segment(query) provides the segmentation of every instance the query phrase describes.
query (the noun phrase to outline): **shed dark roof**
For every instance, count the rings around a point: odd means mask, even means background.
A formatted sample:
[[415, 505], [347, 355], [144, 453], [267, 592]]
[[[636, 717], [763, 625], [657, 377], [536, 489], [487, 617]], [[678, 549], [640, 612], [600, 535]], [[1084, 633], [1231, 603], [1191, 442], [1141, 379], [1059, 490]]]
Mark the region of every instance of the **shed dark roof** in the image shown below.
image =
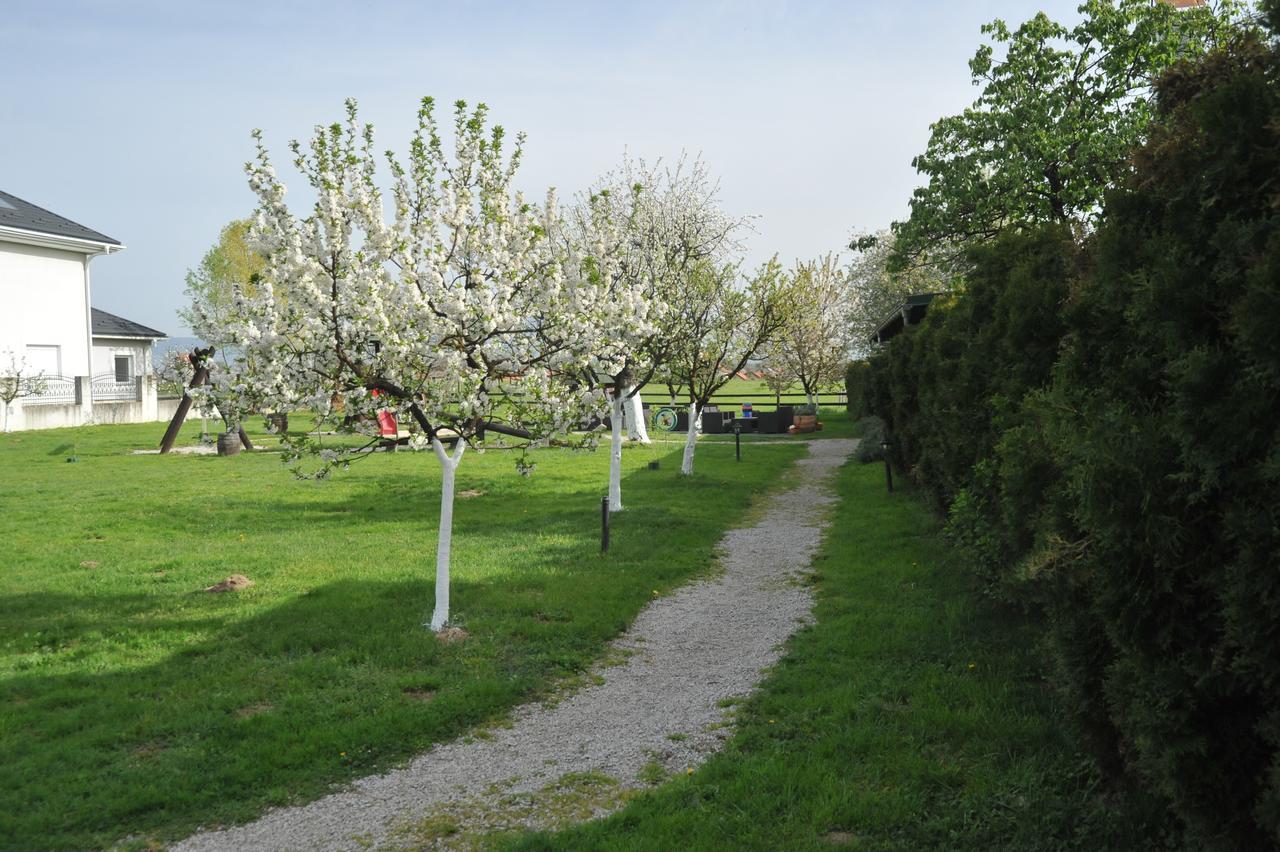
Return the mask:
[[119, 241], [0, 190], [0, 225], [33, 232], [115, 245], [120, 245]]
[[938, 293], [911, 294], [885, 319], [871, 336], [868, 342], [877, 343], [882, 343], [890, 339], [903, 331], [907, 325], [914, 325], [920, 322], [926, 314], [928, 307]]
[[92, 308], [92, 336], [137, 337], [159, 339], [168, 337], [165, 333], [101, 310], [96, 308]]

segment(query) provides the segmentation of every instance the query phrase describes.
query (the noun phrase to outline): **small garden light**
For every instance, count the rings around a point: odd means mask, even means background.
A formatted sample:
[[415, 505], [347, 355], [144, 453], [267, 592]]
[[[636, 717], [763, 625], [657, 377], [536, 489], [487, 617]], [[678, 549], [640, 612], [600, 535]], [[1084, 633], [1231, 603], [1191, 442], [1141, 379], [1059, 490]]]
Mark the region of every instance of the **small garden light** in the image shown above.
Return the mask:
[[890, 456], [890, 452], [892, 443], [889, 437], [885, 435], [880, 442], [880, 446], [885, 466], [885, 470], [887, 491], [893, 493], [893, 483]]

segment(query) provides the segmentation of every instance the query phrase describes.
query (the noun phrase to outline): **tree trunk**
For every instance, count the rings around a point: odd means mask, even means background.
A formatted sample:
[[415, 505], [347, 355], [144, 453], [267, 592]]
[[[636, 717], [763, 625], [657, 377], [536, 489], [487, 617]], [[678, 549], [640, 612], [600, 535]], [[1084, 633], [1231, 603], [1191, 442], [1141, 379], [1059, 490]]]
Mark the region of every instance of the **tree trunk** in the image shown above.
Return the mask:
[[0, 406], [3, 406], [3, 433], [9, 433], [9, 413], [10, 403], [0, 400]]
[[622, 428], [622, 417], [624, 406], [624, 401], [616, 392], [611, 402], [611, 436], [609, 482], [608, 495], [610, 513], [623, 510], [620, 485], [623, 433]]
[[818, 400], [817, 395], [814, 391], [808, 390], [806, 392], [808, 403], [814, 407], [815, 415], [817, 412]]
[[458, 439], [452, 456], [447, 452], [438, 438], [432, 438], [432, 446], [443, 470], [437, 553], [435, 595], [435, 606], [429, 627], [434, 631], [442, 630], [449, 620], [449, 589], [450, 575], [449, 571], [454, 493], [455, 473], [466, 446], [462, 439]]
[[695, 403], [690, 403], [689, 410], [689, 423], [683, 457], [681, 473], [685, 475], [693, 475], [693, 462], [697, 436], [700, 407]]
[[[636, 391], [627, 398], [628, 414], [629, 439], [646, 445], [651, 443], [647, 430], [647, 425], [644, 418], [643, 405], [640, 392]], [[628, 392], [632, 391], [634, 386], [626, 388]]]

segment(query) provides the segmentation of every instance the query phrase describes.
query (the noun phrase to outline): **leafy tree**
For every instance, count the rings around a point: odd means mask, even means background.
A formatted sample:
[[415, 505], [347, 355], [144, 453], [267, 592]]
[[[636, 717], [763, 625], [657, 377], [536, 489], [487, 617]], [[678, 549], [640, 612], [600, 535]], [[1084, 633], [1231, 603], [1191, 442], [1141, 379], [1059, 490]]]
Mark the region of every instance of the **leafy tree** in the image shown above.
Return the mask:
[[766, 357], [772, 368], [767, 384], [777, 372], [795, 378], [801, 385], [811, 404], [816, 404], [818, 390], [841, 381], [851, 353], [852, 334], [848, 318], [848, 294], [843, 273], [836, 256], [829, 254], [817, 260], [797, 263], [786, 288], [784, 321], [766, 347]]
[[686, 388], [689, 404], [689, 423], [682, 464], [682, 474], [692, 475], [699, 417], [713, 395], [731, 381], [777, 332], [785, 320], [788, 277], [774, 258], [761, 266], [744, 286], [738, 283], [739, 269], [733, 265], [714, 267], [704, 263], [693, 269], [672, 304], [676, 324], [673, 330], [671, 353], [665, 364], [668, 385]]
[[1180, 59], [1200, 55], [1229, 36], [1244, 7], [1238, 0], [1223, 0], [1185, 9], [1149, 0], [1087, 0], [1079, 7], [1084, 20], [1070, 28], [1040, 13], [1015, 29], [999, 18], [981, 29], [994, 43], [982, 45], [969, 63], [973, 83], [983, 87], [979, 98], [962, 113], [936, 121], [926, 150], [912, 163], [929, 181], [914, 192], [909, 220], [895, 224], [897, 263], [910, 263], [948, 243], [959, 249], [970, 243], [987, 241], [1008, 226], [1032, 223], [1088, 224], [1100, 209], [1104, 194], [1128, 169], [1128, 151], [1141, 140], [1152, 113], [1151, 86], [1161, 73]]
[[232, 221], [222, 228], [217, 241], [202, 258], [198, 265], [186, 273], [186, 292], [191, 304], [177, 313], [196, 332], [214, 336], [205, 339], [216, 346], [220, 344], [218, 328], [226, 322], [237, 289], [253, 294], [255, 280], [265, 267], [265, 258], [249, 245], [248, 238], [251, 220], [240, 219]]

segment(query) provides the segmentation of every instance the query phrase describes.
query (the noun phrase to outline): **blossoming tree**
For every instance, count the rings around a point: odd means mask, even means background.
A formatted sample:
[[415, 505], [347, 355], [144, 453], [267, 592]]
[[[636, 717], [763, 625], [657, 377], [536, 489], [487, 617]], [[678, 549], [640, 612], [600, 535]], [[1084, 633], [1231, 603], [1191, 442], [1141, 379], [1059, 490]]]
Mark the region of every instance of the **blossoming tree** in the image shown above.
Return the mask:
[[[621, 477], [624, 407], [635, 390], [637, 369], [649, 369], [644, 344], [662, 325], [666, 307], [653, 283], [635, 257], [637, 246], [626, 235], [627, 218], [619, 219], [619, 210], [609, 190], [605, 189], [586, 196], [574, 211], [566, 237], [576, 262], [576, 275], [598, 288], [599, 295], [593, 319], [597, 332], [595, 356], [601, 373], [589, 377], [609, 390], [611, 436], [608, 503], [610, 512], [622, 511]], [[643, 421], [630, 411], [627, 416], [634, 434], [637, 426], [646, 443]]]
[[43, 393], [47, 386], [43, 374], [33, 369], [23, 357], [19, 357], [8, 349], [1, 356], [5, 361], [0, 368], [0, 402], [3, 408], [3, 422], [0, 426], [0, 431], [10, 432], [9, 413], [13, 403], [18, 399]]
[[[309, 216], [300, 219], [285, 203], [285, 189], [257, 132], [257, 158], [245, 167], [259, 202], [250, 241], [267, 258], [254, 293], [237, 297], [227, 324], [241, 352], [229, 390], [242, 396], [246, 406], [316, 410], [321, 425], [368, 435], [365, 445], [319, 447], [310, 437], [288, 436], [288, 459], [299, 464], [308, 450], [319, 462], [315, 477], [367, 455], [377, 439], [376, 415], [387, 410], [416, 425], [418, 446], [430, 445], [443, 470], [432, 630], [448, 624], [451, 527], [456, 472], [468, 446], [484, 447], [487, 436], [498, 434], [506, 446], [526, 449], [558, 442], [587, 447], [596, 436], [575, 431], [585, 418], [604, 413], [605, 395], [585, 377], [603, 368], [595, 352], [602, 292], [593, 279], [570, 272], [589, 267], [558, 234], [561, 225], [553, 192], [542, 205], [527, 201], [512, 185], [521, 159], [522, 135], [507, 155], [502, 127], [487, 127], [487, 108], [456, 103], [453, 152], [447, 155], [429, 98], [423, 100], [405, 162], [389, 153], [391, 217], [385, 215], [371, 125], [358, 125], [355, 102], [347, 102], [347, 122], [317, 129], [308, 147], [293, 142], [294, 163], [316, 197]], [[524, 473], [532, 468], [522, 453], [519, 464]]]
[[632, 440], [649, 444], [640, 391], [672, 357], [682, 325], [671, 307], [680, 301], [691, 272], [701, 265], [720, 263], [737, 245], [735, 236], [748, 220], [729, 215], [720, 206], [717, 186], [703, 162], [682, 157], [671, 167], [649, 166], [642, 160], [625, 157], [620, 168], [602, 177], [578, 206], [574, 220], [582, 245], [591, 247], [595, 257], [607, 258], [608, 286], [645, 309], [626, 309], [616, 314], [611, 329], [602, 329], [598, 352], [616, 367], [609, 377], [611, 388], [610, 511], [623, 510], [621, 490], [622, 420], [626, 419]]

